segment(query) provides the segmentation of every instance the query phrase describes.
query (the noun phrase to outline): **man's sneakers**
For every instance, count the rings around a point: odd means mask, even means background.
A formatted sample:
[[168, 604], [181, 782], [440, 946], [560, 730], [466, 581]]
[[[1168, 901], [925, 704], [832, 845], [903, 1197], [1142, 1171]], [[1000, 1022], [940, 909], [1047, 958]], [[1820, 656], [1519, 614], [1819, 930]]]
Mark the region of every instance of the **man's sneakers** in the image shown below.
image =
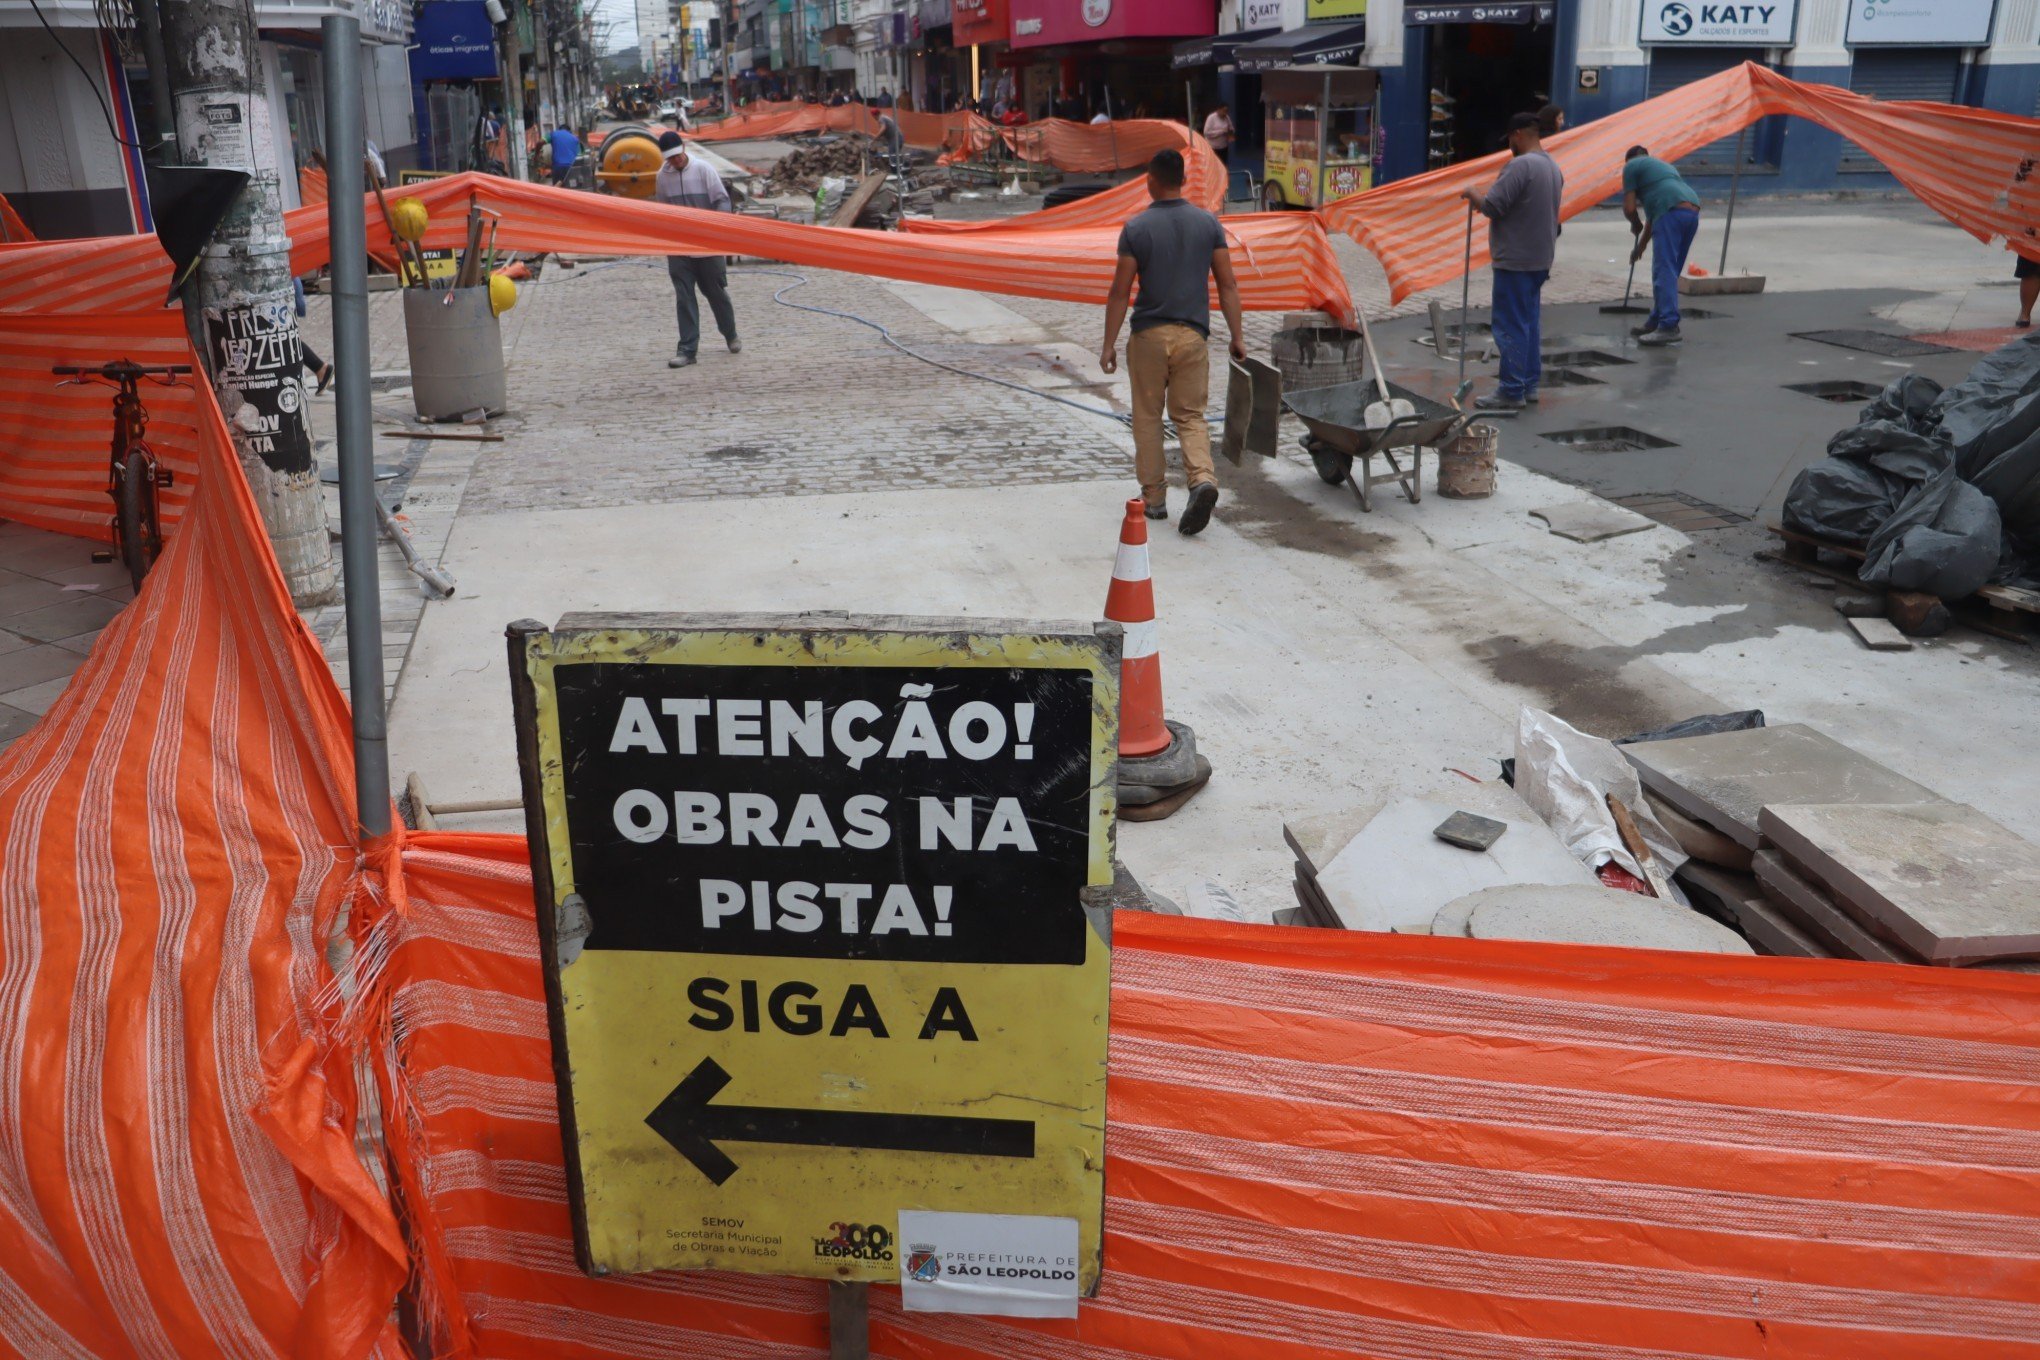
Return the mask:
[[741, 353], [742, 347], [740, 339], [733, 335], [727, 338], [727, 344], [728, 352], [734, 355]]
[[1494, 392], [1476, 398], [1474, 404], [1476, 408], [1485, 411], [1508, 412], [1522, 411], [1527, 403], [1522, 398], [1509, 396], [1499, 392]]
[[1194, 535], [1202, 531], [1209, 523], [1213, 509], [1219, 498], [1219, 490], [1215, 482], [1206, 481], [1192, 487], [1178, 526], [1180, 533], [1186, 536]]
[[1643, 346], [1658, 347], [1675, 346], [1682, 343], [1682, 336], [1678, 328], [1666, 329], [1659, 328], [1646, 333], [1638, 337], [1638, 344]]
[[1532, 389], [1525, 392], [1523, 400], [1528, 405], [1536, 405], [1540, 404], [1540, 393], [1536, 390]]
[[668, 369], [678, 369], [695, 365], [697, 361], [696, 356], [675, 351], [677, 352], [668, 361]]
[[1170, 516], [1165, 502], [1149, 502], [1144, 505], [1145, 517], [1150, 520], [1165, 520]]

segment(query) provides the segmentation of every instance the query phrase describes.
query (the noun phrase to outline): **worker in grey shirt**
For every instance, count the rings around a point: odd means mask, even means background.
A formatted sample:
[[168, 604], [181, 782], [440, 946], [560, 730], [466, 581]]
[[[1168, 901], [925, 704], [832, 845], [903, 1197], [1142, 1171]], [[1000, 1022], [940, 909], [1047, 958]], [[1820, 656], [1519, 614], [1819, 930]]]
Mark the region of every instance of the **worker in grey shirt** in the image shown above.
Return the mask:
[[1206, 527], [1219, 496], [1205, 411], [1208, 398], [1210, 287], [1214, 281], [1229, 330], [1232, 357], [1245, 359], [1240, 300], [1224, 230], [1215, 215], [1184, 199], [1185, 167], [1181, 153], [1167, 149], [1152, 156], [1146, 175], [1151, 206], [1125, 223], [1119, 236], [1117, 267], [1108, 296], [1100, 364], [1106, 374], [1116, 373], [1118, 338], [1136, 279], [1139, 286], [1128, 349], [1136, 469], [1148, 519], [1166, 519], [1166, 466], [1163, 448], [1163, 405], [1178, 431], [1189, 497], [1177, 529], [1190, 536]]
[[1469, 187], [1460, 195], [1490, 220], [1490, 250], [1493, 269], [1492, 328], [1500, 360], [1499, 389], [1476, 400], [1482, 410], [1510, 412], [1537, 401], [1541, 374], [1541, 292], [1554, 262], [1564, 175], [1542, 147], [1538, 114], [1520, 112], [1509, 120], [1508, 143], [1514, 156], [1485, 195]]
[[[703, 256], [672, 255], [667, 258], [669, 276], [675, 292], [679, 339], [675, 355], [667, 361], [670, 368], [680, 368], [696, 364], [700, 329], [697, 290], [706, 297], [731, 354], [742, 351], [728, 290], [725, 262], [720, 254]], [[715, 211], [733, 212], [731, 197], [717, 172], [705, 162], [691, 158], [678, 132], [666, 131], [659, 138], [663, 162], [655, 181], [655, 196], [658, 202]]]

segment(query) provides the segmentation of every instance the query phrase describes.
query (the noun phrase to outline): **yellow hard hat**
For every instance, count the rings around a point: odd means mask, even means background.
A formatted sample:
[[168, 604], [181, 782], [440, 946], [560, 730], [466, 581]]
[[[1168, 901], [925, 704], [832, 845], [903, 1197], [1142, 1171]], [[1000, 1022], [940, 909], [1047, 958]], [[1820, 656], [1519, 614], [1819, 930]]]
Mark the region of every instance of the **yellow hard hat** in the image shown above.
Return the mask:
[[392, 227], [396, 234], [406, 242], [419, 242], [425, 233], [429, 222], [429, 215], [423, 203], [415, 197], [404, 197], [396, 200], [391, 206]]
[[500, 272], [491, 275], [489, 281], [489, 297], [492, 313], [498, 316], [510, 310], [517, 304], [518, 292], [515, 282]]

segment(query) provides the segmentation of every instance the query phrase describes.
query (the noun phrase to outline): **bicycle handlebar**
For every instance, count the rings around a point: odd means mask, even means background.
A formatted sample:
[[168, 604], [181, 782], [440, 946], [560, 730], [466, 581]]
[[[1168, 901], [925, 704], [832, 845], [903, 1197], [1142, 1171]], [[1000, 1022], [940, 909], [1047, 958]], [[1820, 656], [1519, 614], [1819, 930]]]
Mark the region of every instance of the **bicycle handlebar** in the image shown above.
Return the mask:
[[63, 365], [52, 367], [52, 374], [62, 376], [93, 376], [111, 378], [136, 377], [158, 375], [178, 376], [192, 374], [192, 365], [138, 365], [126, 360], [119, 360], [96, 366]]

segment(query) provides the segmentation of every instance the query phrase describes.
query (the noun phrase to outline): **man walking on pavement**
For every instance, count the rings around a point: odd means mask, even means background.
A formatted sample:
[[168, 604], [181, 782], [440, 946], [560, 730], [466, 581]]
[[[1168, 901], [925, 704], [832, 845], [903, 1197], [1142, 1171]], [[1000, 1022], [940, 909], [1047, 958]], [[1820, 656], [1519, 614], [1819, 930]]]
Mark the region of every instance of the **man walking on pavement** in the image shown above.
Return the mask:
[[1632, 252], [1632, 264], [1639, 260], [1647, 243], [1653, 245], [1653, 308], [1643, 326], [1632, 331], [1642, 346], [1669, 346], [1681, 344], [1678, 284], [1699, 224], [1698, 195], [1671, 164], [1650, 155], [1640, 144], [1628, 150], [1623, 173], [1624, 212], [1636, 237]]
[[1178, 525], [1180, 533], [1192, 536], [1206, 527], [1219, 495], [1205, 412], [1208, 396], [1209, 283], [1215, 279], [1234, 359], [1245, 359], [1240, 300], [1224, 231], [1215, 215], [1182, 198], [1186, 167], [1179, 151], [1165, 150], [1152, 157], [1146, 173], [1151, 206], [1125, 223], [1119, 236], [1117, 266], [1108, 299], [1100, 364], [1106, 374], [1117, 372], [1117, 342], [1136, 277], [1140, 288], [1132, 306], [1132, 335], [1127, 347], [1136, 467], [1148, 519], [1167, 519], [1163, 421], [1164, 404], [1178, 432], [1190, 496]]
[[[725, 261], [721, 255], [692, 256], [674, 255], [667, 258], [669, 276], [674, 287], [679, 334], [678, 348], [667, 366], [679, 369], [696, 363], [700, 332], [697, 288], [706, 297], [731, 354], [742, 352], [728, 290]], [[655, 198], [662, 203], [715, 211], [733, 212], [731, 198], [718, 173], [705, 162], [692, 160], [679, 134], [667, 131], [659, 139], [663, 162], [655, 181]]]
[[1515, 411], [1537, 401], [1541, 375], [1541, 292], [1554, 262], [1563, 187], [1563, 173], [1541, 147], [1539, 115], [1525, 112], [1510, 117], [1507, 143], [1515, 155], [1485, 195], [1469, 187], [1460, 195], [1490, 219], [1490, 250], [1493, 268], [1492, 329], [1501, 362], [1498, 390], [1477, 399], [1474, 405], [1486, 411]]
[[579, 157], [581, 146], [580, 141], [571, 129], [562, 124], [554, 127], [546, 138], [551, 157], [551, 182], [556, 185], [564, 185]]

